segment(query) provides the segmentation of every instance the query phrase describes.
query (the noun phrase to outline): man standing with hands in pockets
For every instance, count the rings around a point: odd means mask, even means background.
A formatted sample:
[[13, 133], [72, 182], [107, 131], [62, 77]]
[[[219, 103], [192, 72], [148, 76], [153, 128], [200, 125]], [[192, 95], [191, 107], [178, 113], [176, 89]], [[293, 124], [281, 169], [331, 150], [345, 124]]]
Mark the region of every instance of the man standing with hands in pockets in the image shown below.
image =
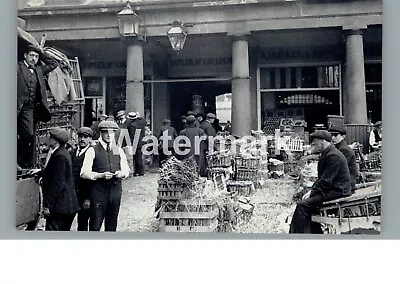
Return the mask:
[[90, 205], [90, 210], [89, 231], [99, 231], [104, 220], [104, 225], [105, 231], [116, 231], [122, 191], [122, 184], [121, 180], [127, 178], [130, 172], [126, 156], [122, 148], [116, 145], [115, 140], [115, 133], [119, 128], [115, 122], [111, 121], [104, 121], [99, 124], [100, 136], [99, 143], [87, 150], [81, 171], [81, 177], [85, 179], [89, 179], [93, 181], [91, 192]]

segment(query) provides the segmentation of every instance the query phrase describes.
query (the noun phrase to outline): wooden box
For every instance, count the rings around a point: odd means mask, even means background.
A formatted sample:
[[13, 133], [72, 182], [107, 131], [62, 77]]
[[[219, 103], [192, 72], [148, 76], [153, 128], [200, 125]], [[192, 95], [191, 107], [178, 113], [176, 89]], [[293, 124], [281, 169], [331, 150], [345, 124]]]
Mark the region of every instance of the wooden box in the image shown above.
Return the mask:
[[213, 232], [217, 230], [218, 226], [218, 220], [219, 210], [216, 202], [212, 200], [198, 200], [194, 199], [192, 200], [181, 200], [173, 205], [166, 205], [160, 213], [160, 219], [159, 232]]
[[163, 181], [159, 181], [158, 184], [159, 184], [158, 189], [158, 200], [164, 201], [178, 200], [186, 198], [188, 196], [189, 192], [187, 188], [180, 184], [172, 183], [174, 184], [167, 183]]
[[237, 193], [238, 196], [249, 196], [256, 190], [252, 181], [227, 181], [227, 191]]

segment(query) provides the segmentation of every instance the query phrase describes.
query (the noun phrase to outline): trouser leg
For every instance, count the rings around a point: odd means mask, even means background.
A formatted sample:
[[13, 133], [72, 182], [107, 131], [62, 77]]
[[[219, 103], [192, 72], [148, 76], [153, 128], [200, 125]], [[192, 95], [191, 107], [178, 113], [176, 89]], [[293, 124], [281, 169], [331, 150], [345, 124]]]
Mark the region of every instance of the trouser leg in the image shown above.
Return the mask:
[[290, 227], [289, 233], [305, 234], [309, 233], [318, 234], [322, 234], [321, 225], [317, 223], [311, 222], [311, 216], [314, 214], [318, 214], [319, 208], [323, 201], [323, 197], [321, 193], [317, 193], [305, 199], [298, 202], [294, 213]]
[[92, 188], [91, 197], [90, 213], [89, 224], [89, 231], [100, 231], [105, 215], [106, 209], [107, 211], [108, 197], [108, 189], [102, 188], [103, 187], [99, 188]]
[[105, 231], [116, 231], [120, 205], [122, 190], [122, 186], [120, 182], [117, 184], [112, 188], [110, 190], [107, 209], [105, 217]]
[[70, 231], [73, 220], [75, 216], [75, 214], [56, 214], [52, 213], [46, 220], [46, 231]]
[[34, 139], [35, 137], [34, 133], [35, 129], [34, 124], [34, 109], [29, 107], [23, 107], [20, 112], [17, 118], [17, 133], [18, 137], [17, 144], [17, 163], [23, 168], [33, 168], [34, 143]]
[[144, 175], [144, 166], [143, 161], [141, 148], [140, 150], [139, 146], [135, 153], [134, 158], [135, 169], [135, 173], [140, 175]]

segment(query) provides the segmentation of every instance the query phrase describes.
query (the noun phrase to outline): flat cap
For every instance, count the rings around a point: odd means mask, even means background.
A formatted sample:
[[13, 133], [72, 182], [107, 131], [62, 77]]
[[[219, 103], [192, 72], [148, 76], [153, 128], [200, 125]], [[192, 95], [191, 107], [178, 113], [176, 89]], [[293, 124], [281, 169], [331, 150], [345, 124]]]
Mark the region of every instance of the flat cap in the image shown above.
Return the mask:
[[50, 129], [49, 132], [50, 137], [52, 137], [58, 141], [62, 144], [66, 144], [68, 141], [70, 137], [69, 132], [62, 128], [58, 127], [54, 127]]
[[138, 117], [138, 113], [136, 112], [129, 112], [127, 116], [129, 119], [134, 119]]
[[116, 116], [117, 118], [122, 116], [126, 114], [126, 112], [127, 111], [121, 110], [117, 112]]
[[310, 135], [310, 141], [315, 138], [321, 139], [330, 142], [332, 141], [332, 135], [326, 130], [316, 130], [315, 132]]
[[77, 133], [78, 135], [80, 134], [92, 137], [94, 133], [93, 132], [91, 128], [87, 127], [82, 127], [78, 129]]
[[98, 126], [99, 130], [118, 130], [119, 128], [118, 124], [113, 121], [104, 121], [100, 122]]
[[168, 119], [164, 119], [163, 122], [164, 124], [169, 123], [170, 123], [172, 122]]
[[33, 51], [39, 54], [42, 54], [42, 50], [37, 46], [33, 45], [28, 45], [27, 50], [26, 54], [27, 53], [30, 53], [28, 52]]
[[373, 125], [376, 127], [382, 126], [382, 121], [378, 121]]
[[343, 127], [334, 125], [332, 126], [327, 130], [332, 134], [337, 134], [346, 135], [346, 129]]
[[195, 119], [194, 115], [190, 115], [186, 117], [186, 122], [190, 124], [190, 123], [194, 123], [196, 121], [196, 117]]
[[207, 116], [207, 118], [216, 118], [215, 114], [211, 113], [208, 113]]

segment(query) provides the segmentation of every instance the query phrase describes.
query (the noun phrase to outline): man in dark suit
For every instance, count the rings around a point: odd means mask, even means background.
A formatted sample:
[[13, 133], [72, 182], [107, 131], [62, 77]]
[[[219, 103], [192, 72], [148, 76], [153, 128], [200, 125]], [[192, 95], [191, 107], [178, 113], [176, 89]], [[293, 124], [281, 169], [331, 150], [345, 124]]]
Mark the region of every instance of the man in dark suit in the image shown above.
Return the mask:
[[90, 197], [92, 182], [89, 180], [80, 178], [80, 173], [83, 163], [86, 151], [88, 150], [91, 145], [92, 140], [93, 132], [90, 128], [86, 127], [82, 127], [77, 131], [78, 139], [78, 148], [77, 148], [71, 152], [72, 166], [72, 171], [74, 180], [74, 184], [80, 208], [81, 208], [77, 215], [77, 231], [88, 231], [88, 225], [90, 214]]
[[49, 130], [50, 137], [49, 140], [51, 155], [44, 170], [41, 185], [42, 183], [43, 199], [43, 213], [46, 218], [46, 231], [69, 231], [76, 213], [80, 209], [75, 191], [72, 170], [71, 156], [65, 148], [65, 145], [69, 138], [69, 134], [66, 130], [56, 127]]
[[190, 149], [188, 154], [183, 158], [188, 158], [193, 156], [197, 163], [199, 170], [204, 169], [205, 171], [205, 165], [201, 164], [205, 161], [205, 157], [201, 157], [205, 154], [203, 143], [205, 141], [201, 138], [205, 138], [206, 136], [205, 132], [200, 128], [195, 126], [196, 119], [193, 115], [189, 115], [186, 119], [188, 126], [178, 134], [181, 136], [185, 136], [189, 138], [190, 144]]
[[318, 176], [317, 180], [313, 185], [308, 198], [305, 198], [298, 202], [291, 223], [289, 233], [304, 234], [304, 233], [319, 234], [323, 234], [322, 229], [320, 224], [311, 221], [311, 215], [318, 214], [319, 209], [323, 202], [351, 195], [351, 181], [350, 174], [346, 159], [342, 153], [331, 144], [332, 138], [331, 134], [326, 130], [316, 130], [310, 137], [312, 153], [321, 153], [318, 163]]
[[[17, 160], [18, 165], [23, 168], [33, 168], [34, 141], [35, 135], [35, 124], [40, 121], [46, 122], [50, 120], [51, 116], [47, 100], [47, 91], [44, 76], [45, 75], [55, 69], [58, 65], [57, 61], [48, 56], [39, 48], [30, 45], [24, 56], [24, 60], [18, 63], [17, 72]], [[38, 65], [39, 57], [43, 60], [44, 65]]]
[[[171, 125], [171, 121], [168, 119], [164, 119], [163, 124], [160, 128], [156, 134], [156, 136], [159, 142], [159, 167], [161, 168], [163, 162], [170, 157], [174, 155], [174, 151], [173, 147], [174, 141], [177, 136], [177, 134], [176, 129], [172, 126]], [[165, 137], [167, 138], [162, 138], [160, 141], [160, 137]]]
[[357, 182], [358, 176], [359, 175], [357, 165], [355, 152], [353, 150], [347, 143], [345, 139], [346, 135], [346, 130], [342, 127], [333, 125], [332, 127], [327, 130], [332, 134], [332, 142], [339, 151], [342, 152], [346, 159], [349, 169], [351, 178], [352, 186], [352, 191], [354, 194], [355, 188], [355, 186]]
[[[143, 143], [143, 139], [145, 135], [146, 120], [140, 116], [139, 112], [128, 112], [128, 118], [132, 121], [128, 127], [129, 134], [133, 148], [133, 160], [134, 176], [143, 176], [145, 172], [142, 149]], [[137, 145], [134, 144], [137, 140]], [[137, 136], [135, 140], [135, 135], [139, 135]]]

